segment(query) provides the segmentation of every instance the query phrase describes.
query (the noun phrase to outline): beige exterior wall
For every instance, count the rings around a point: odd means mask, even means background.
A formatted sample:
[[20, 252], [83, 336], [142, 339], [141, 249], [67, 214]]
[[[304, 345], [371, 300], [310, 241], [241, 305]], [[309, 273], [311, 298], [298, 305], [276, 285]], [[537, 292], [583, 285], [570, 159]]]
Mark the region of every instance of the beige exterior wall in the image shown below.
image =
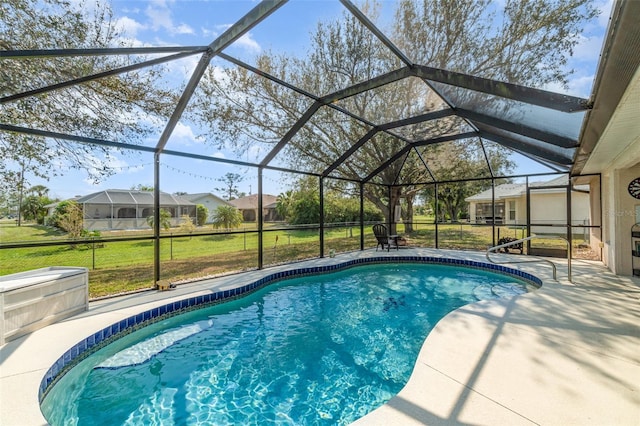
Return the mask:
[[566, 193], [546, 193], [539, 191], [531, 191], [531, 204], [530, 208], [531, 212], [531, 223], [534, 224], [538, 223], [553, 224], [566, 224], [567, 220], [567, 212]]
[[640, 207], [640, 200], [634, 198], [628, 193], [627, 188], [630, 181], [640, 176], [640, 164], [629, 168], [609, 171], [603, 174], [602, 180], [603, 194], [603, 238], [604, 242], [603, 255], [603, 261], [615, 274], [624, 275], [632, 275], [632, 261], [636, 268], [640, 268], [640, 259], [632, 260], [631, 252], [632, 248], [631, 229], [634, 224], [640, 220], [636, 212]]
[[[531, 194], [531, 218], [532, 224], [539, 223], [565, 225], [567, 220], [566, 205], [566, 192], [559, 193], [534, 191]], [[526, 225], [527, 218], [526, 195], [514, 198], [505, 198], [505, 224], [510, 225]], [[572, 225], [590, 224], [590, 216], [590, 195], [585, 193], [572, 192]], [[565, 228], [559, 228], [555, 229], [548, 227], [532, 227], [532, 233], [563, 233]], [[476, 222], [475, 210], [476, 202], [470, 202], [470, 220], [472, 224]], [[515, 201], [516, 213], [516, 220], [509, 219], [510, 202]], [[584, 234], [584, 229], [574, 229], [574, 234]]]
[[590, 179], [589, 185], [590, 187], [589, 199], [591, 216], [591, 225], [601, 227], [598, 229], [594, 228], [590, 228], [589, 233], [590, 237], [589, 241], [591, 249], [596, 253], [600, 253], [600, 257], [602, 260], [602, 249], [604, 246], [602, 234], [602, 216], [603, 206], [601, 206], [601, 180], [596, 175]]

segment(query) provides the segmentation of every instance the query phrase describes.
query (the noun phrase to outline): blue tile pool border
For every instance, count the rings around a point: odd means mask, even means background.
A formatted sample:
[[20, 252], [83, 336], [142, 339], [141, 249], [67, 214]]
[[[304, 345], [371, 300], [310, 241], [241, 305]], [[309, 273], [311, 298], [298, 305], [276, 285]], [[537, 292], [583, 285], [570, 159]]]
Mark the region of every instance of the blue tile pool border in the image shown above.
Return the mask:
[[112, 342], [132, 332], [166, 318], [194, 310], [225, 302], [247, 295], [268, 285], [287, 279], [310, 275], [334, 272], [357, 266], [372, 264], [391, 263], [441, 264], [485, 270], [515, 277], [538, 288], [542, 286], [542, 282], [538, 277], [522, 271], [496, 264], [486, 263], [469, 260], [427, 256], [401, 256], [399, 257], [375, 257], [355, 259], [330, 265], [305, 267], [281, 271], [269, 274], [253, 282], [231, 289], [187, 298], [169, 303], [131, 316], [108, 326], [82, 340], [65, 352], [48, 370], [41, 381], [39, 389], [39, 401], [42, 402], [51, 388], [72, 368], [81, 361], [93, 353]]

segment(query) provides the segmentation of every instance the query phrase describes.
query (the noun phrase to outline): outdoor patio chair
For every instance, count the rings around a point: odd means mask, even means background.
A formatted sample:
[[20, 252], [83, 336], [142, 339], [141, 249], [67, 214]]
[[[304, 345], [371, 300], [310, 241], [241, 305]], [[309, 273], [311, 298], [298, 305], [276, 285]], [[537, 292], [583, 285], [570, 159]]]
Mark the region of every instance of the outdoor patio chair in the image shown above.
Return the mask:
[[389, 235], [387, 231], [387, 227], [381, 224], [377, 224], [373, 226], [373, 231], [377, 241], [376, 252], [378, 249], [378, 247], [381, 247], [383, 251], [386, 245], [387, 251], [389, 251], [391, 246], [395, 246], [396, 250], [398, 250], [398, 242], [397, 244], [398, 236], [396, 235]]

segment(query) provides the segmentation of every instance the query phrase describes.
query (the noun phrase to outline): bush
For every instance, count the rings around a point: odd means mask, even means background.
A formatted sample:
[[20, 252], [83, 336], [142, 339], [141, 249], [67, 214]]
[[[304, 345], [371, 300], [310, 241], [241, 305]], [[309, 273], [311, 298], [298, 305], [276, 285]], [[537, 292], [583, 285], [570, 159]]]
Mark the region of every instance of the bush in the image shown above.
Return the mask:
[[205, 224], [208, 217], [208, 208], [201, 204], [196, 205], [196, 221], [197, 226], [201, 226]]
[[179, 231], [185, 233], [191, 233], [195, 230], [195, 226], [190, 216], [186, 215], [182, 215], [180, 220], [181, 220], [179, 228]]
[[49, 224], [67, 232], [69, 237], [73, 239], [81, 237], [84, 230], [83, 223], [83, 215], [82, 208], [74, 201], [68, 200], [60, 203], [55, 208], [54, 213]]

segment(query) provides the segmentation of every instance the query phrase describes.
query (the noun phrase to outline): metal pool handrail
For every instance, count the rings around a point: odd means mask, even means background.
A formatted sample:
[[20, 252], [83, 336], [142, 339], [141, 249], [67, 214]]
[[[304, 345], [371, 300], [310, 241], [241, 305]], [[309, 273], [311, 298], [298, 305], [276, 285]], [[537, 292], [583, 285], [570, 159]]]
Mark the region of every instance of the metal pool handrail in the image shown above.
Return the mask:
[[552, 266], [553, 272], [553, 279], [557, 281], [557, 272], [556, 265], [549, 260], [541, 258], [537, 258], [533, 260], [527, 260], [503, 262], [497, 262], [492, 260], [489, 255], [499, 249], [522, 243], [536, 238], [549, 239], [561, 239], [565, 241], [567, 245], [568, 278], [569, 282], [572, 282], [571, 269], [571, 256], [570, 243], [566, 238], [558, 236], [534, 235], [489, 248], [486, 253], [486, 257], [489, 262], [496, 264], [519, 263], [531, 263], [543, 261], [548, 263]]

